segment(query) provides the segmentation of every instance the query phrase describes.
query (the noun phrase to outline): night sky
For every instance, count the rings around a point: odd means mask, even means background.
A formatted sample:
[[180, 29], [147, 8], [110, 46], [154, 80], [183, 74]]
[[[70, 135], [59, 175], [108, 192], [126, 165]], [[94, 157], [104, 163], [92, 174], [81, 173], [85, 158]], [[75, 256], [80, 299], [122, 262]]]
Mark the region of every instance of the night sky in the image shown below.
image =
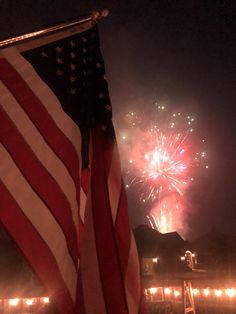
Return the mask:
[[[235, 178], [236, 174], [236, 127], [235, 123], [236, 115], [236, 65], [235, 61], [236, 53], [235, 33], [236, 15], [236, 1], [167, 1], [86, 1], [82, 2], [77, 0], [37, 1], [26, 0], [22, 1], [5, 1], [0, 1], [0, 38], [5, 38], [33, 30], [62, 21], [69, 20], [95, 9], [109, 8], [110, 15], [99, 22], [101, 42], [113, 107], [114, 117], [130, 108], [141, 108], [145, 106], [152, 106], [155, 101], [161, 99], [168, 99], [170, 106], [174, 109], [182, 108], [195, 114], [198, 121], [198, 131], [207, 141], [207, 150], [209, 157], [209, 169], [199, 175], [189, 191], [189, 199], [191, 206], [186, 222], [189, 227], [189, 238], [193, 238], [207, 232], [213, 227], [224, 232], [230, 232], [235, 234], [236, 224]], [[133, 227], [142, 222], [144, 216], [138, 208], [138, 202], [130, 201], [130, 219]]]

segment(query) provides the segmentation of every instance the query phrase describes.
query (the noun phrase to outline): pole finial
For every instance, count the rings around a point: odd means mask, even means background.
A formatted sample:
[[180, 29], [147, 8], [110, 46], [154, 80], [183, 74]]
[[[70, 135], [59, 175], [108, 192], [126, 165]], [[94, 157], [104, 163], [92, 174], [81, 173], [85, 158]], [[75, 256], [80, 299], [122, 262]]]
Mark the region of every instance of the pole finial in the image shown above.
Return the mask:
[[109, 11], [108, 9], [105, 9], [101, 10], [92, 11], [92, 13], [91, 13], [94, 20], [101, 19], [99, 18], [105, 17], [109, 15]]

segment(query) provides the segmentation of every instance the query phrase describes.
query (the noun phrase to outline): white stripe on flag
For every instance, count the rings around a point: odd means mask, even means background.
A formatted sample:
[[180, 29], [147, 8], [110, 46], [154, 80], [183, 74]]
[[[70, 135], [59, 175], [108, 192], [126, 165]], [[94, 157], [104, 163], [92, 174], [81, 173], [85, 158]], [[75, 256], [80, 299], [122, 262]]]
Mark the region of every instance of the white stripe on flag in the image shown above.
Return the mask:
[[97, 252], [95, 236], [94, 229], [94, 224], [92, 211], [91, 194], [91, 190], [89, 187], [89, 191], [85, 215], [84, 234], [84, 243], [87, 243], [83, 247], [83, 253], [81, 257], [80, 265], [82, 272], [82, 281], [84, 301], [85, 313], [102, 314], [107, 313], [104, 301], [103, 291], [100, 274]]

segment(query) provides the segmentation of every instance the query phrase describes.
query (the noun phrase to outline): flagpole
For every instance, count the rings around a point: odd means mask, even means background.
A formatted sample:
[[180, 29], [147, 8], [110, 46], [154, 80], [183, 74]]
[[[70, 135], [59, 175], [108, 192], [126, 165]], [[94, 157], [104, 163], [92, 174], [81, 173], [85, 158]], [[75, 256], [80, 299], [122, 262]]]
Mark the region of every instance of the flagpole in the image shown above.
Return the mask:
[[40, 30], [25, 34], [0, 41], [0, 49], [8, 47], [14, 45], [23, 43], [31, 39], [35, 39], [40, 38], [46, 35], [50, 35], [58, 32], [67, 30], [74, 27], [78, 27], [82, 26], [82, 25], [90, 22], [95, 24], [98, 20], [102, 18], [107, 16], [110, 12], [106, 9], [99, 11], [94, 11], [90, 14], [73, 21], [59, 24], [55, 26], [53, 26]]

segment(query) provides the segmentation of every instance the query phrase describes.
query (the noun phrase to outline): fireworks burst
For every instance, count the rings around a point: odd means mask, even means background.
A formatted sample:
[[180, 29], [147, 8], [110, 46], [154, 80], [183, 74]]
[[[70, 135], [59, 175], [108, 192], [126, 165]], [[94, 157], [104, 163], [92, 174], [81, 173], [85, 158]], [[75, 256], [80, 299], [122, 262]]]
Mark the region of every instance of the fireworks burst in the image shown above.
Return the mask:
[[[183, 211], [183, 200], [187, 190], [193, 180], [193, 170], [200, 165], [205, 158], [207, 153], [196, 151], [196, 140], [193, 127], [195, 119], [191, 116], [182, 114], [181, 112], [169, 114], [164, 106], [156, 105], [154, 113], [151, 113], [152, 119], [148, 121], [143, 114], [138, 114], [131, 112], [124, 116], [123, 123], [119, 122], [120, 126], [118, 132], [119, 136], [118, 139], [126, 184], [127, 188], [135, 187], [138, 192], [140, 201], [150, 206], [147, 218], [152, 227], [162, 232], [170, 232], [182, 228], [181, 214]], [[205, 139], [200, 142], [205, 143]], [[205, 165], [207, 169], [209, 165]]]

